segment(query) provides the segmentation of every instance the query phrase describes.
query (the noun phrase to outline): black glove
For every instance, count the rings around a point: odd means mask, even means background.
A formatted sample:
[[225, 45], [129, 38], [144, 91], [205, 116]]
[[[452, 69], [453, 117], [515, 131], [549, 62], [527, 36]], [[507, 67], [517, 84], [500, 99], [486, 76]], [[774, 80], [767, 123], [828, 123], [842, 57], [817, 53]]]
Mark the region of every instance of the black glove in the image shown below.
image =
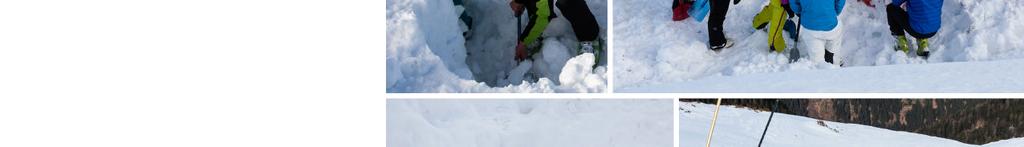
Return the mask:
[[735, 5], [739, 3], [741, 1], [739, 0], [733, 0], [733, 4]]

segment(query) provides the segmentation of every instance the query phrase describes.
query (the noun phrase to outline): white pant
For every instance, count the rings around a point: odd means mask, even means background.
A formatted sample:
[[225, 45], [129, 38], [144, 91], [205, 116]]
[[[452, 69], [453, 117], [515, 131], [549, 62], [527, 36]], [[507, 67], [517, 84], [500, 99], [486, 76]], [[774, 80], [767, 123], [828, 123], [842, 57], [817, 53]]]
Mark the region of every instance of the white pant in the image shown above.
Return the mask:
[[840, 21], [837, 26], [830, 31], [819, 31], [806, 29], [802, 26], [800, 27], [799, 42], [799, 47], [801, 55], [807, 57], [812, 61], [817, 62], [825, 62], [825, 49], [835, 54], [832, 62], [837, 65], [841, 64], [842, 50], [839, 49], [842, 43], [841, 37], [842, 31], [842, 24]]

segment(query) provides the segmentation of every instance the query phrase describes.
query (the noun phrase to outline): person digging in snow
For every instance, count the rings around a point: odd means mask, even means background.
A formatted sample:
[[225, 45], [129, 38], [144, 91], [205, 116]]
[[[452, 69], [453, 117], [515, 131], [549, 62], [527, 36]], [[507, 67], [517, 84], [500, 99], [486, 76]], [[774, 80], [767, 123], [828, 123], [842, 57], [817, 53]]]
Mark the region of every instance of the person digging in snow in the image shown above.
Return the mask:
[[[887, 5], [887, 18], [891, 33], [897, 40], [895, 49], [909, 54], [909, 50], [908, 41], [904, 34], [909, 34], [917, 39], [917, 47], [916, 54], [927, 59], [930, 54], [928, 48], [928, 39], [934, 36], [941, 26], [941, 11], [943, 0], [893, 0], [891, 4]], [[906, 10], [900, 7], [905, 4]]]
[[599, 61], [600, 42], [598, 37], [600, 30], [597, 21], [584, 0], [559, 0], [553, 5], [551, 5], [551, 0], [511, 0], [509, 4], [516, 16], [522, 15], [525, 10], [529, 18], [529, 22], [524, 29], [519, 38], [515, 50], [515, 59], [519, 61], [524, 60], [537, 51], [533, 50], [528, 50], [526, 46], [532, 46], [539, 45], [539, 39], [544, 31], [550, 20], [556, 18], [554, 11], [554, 6], [558, 7], [571, 25], [579, 44], [578, 53], [594, 53], [595, 57], [595, 63]]
[[842, 65], [841, 58], [842, 52], [839, 48], [842, 42], [840, 38], [843, 29], [838, 17], [842, 10], [845, 4], [845, 0], [790, 0], [790, 6], [794, 12], [799, 18], [801, 23], [799, 28], [800, 52], [808, 57], [811, 61], [818, 62], [823, 61], [837, 65]]

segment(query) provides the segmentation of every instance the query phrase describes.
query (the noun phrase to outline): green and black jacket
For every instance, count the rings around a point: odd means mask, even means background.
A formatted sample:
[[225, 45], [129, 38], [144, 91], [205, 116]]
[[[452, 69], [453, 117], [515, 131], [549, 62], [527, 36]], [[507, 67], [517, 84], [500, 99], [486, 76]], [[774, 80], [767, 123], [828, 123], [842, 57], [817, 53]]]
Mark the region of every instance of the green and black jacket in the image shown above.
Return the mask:
[[553, 0], [515, 0], [516, 2], [524, 5], [530, 20], [526, 27], [526, 29], [520, 32], [519, 41], [523, 41], [524, 45], [528, 45], [532, 43], [538, 39], [541, 35], [549, 23], [552, 19], [557, 17], [553, 11], [554, 9]]

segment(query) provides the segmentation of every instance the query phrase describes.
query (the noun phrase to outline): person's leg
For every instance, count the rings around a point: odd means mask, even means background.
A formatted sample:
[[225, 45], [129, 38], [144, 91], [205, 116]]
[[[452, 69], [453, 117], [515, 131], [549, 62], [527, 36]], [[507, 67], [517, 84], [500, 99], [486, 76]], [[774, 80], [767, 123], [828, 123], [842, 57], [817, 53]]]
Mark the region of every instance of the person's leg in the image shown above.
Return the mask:
[[586, 4], [585, 0], [558, 0], [555, 5], [560, 9], [562, 14], [570, 23], [576, 36], [578, 41], [594, 41], [598, 38], [598, 34], [600, 30], [596, 19]]
[[824, 58], [825, 50], [825, 41], [817, 37], [821, 35], [822, 31], [809, 30], [801, 26], [801, 33], [799, 37], [801, 54], [805, 54], [808, 59], [813, 62], [825, 62]]
[[916, 53], [917, 55], [922, 57], [927, 58], [930, 56], [930, 51], [928, 47], [929, 45], [929, 38], [933, 37], [937, 32], [935, 33], [923, 34], [917, 32], [912, 29], [908, 29], [908, 34], [910, 34], [915, 38], [917, 38], [916, 43], [917, 41], [917, 48]]
[[781, 6], [780, 2], [777, 0], [773, 0], [769, 5], [768, 9], [770, 14], [769, 19], [768, 33], [768, 37], [769, 49], [776, 51], [778, 53], [782, 53], [786, 47], [783, 35], [783, 26], [785, 23], [786, 16], [785, 12]]
[[755, 29], [761, 29], [765, 27], [767, 27], [768, 24], [771, 19], [769, 16], [770, 16], [769, 6], [764, 6], [759, 13], [755, 15], [754, 19], [752, 21], [752, 27]]
[[832, 53], [832, 57], [829, 57], [832, 59], [832, 63], [836, 65], [841, 65], [843, 64], [842, 59], [843, 54], [843, 50], [841, 50], [841, 46], [843, 41], [841, 37], [843, 33], [843, 26], [840, 22], [832, 31], [828, 32], [828, 39], [830, 39], [826, 42], [825, 47], [826, 51], [828, 51]]
[[907, 31], [914, 31], [910, 27], [908, 23], [908, 15], [906, 11], [898, 6], [893, 4], [886, 5], [887, 16], [887, 20], [890, 28], [891, 33], [897, 40], [895, 49], [901, 51], [908, 52], [909, 50], [908, 40], [905, 35]]
[[[782, 24], [784, 24], [785, 15], [781, 7], [771, 4], [767, 6], [764, 6], [761, 11], [756, 15], [752, 21], [752, 27], [756, 29], [762, 29], [766, 27], [769, 28], [765, 31], [768, 33], [768, 37], [767, 41], [769, 46], [769, 51], [780, 53], [785, 49], [785, 42], [782, 36]], [[775, 4], [775, 1], [771, 2]]]
[[721, 46], [726, 43], [726, 38], [724, 34], [722, 25], [723, 25], [728, 8], [730, 4], [729, 0], [710, 0], [710, 5], [711, 7], [708, 25], [709, 41], [709, 45], [712, 47]]
[[897, 36], [903, 36], [905, 31], [905, 30], [909, 29], [908, 16], [907, 12], [898, 6], [892, 4], [888, 4], [886, 9], [887, 13], [887, 18], [890, 30], [892, 35]]

